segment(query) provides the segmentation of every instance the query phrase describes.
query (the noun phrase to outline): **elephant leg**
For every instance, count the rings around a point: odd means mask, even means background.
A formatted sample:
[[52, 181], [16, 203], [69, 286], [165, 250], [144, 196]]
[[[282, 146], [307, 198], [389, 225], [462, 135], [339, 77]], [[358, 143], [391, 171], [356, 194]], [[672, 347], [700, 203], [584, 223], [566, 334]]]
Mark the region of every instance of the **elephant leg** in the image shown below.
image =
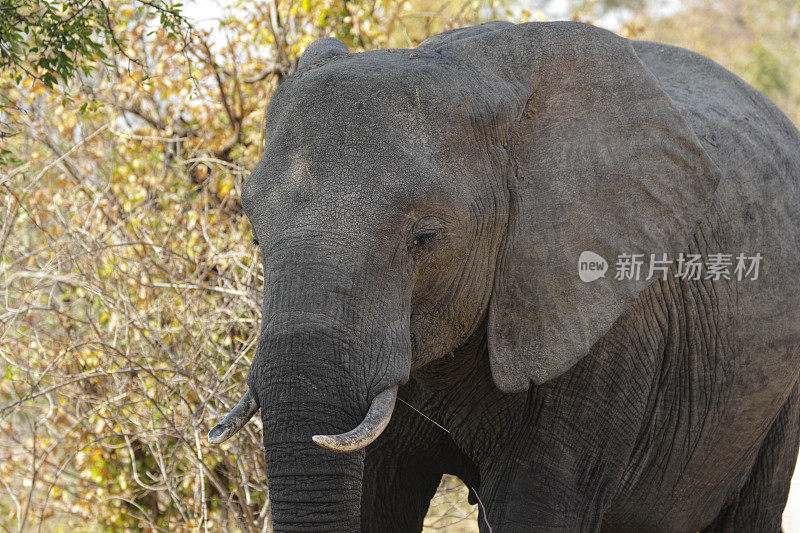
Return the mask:
[[782, 516], [787, 500], [791, 480], [797, 458], [800, 439], [800, 383], [798, 383], [777, 416], [761, 446], [754, 464], [746, 481], [733, 502], [725, 507], [715, 521], [703, 530], [703, 533], [719, 532], [757, 531], [762, 532], [780, 532]]
[[648, 381], [650, 377], [635, 375], [621, 377], [620, 368], [634, 368], [637, 360], [645, 361], [650, 356], [646, 346], [622, 344], [618, 347], [600, 345], [593, 357], [585, 359], [561, 379], [530, 389], [525, 414], [512, 433], [490, 439], [494, 450], [480, 461], [480, 484], [476, 498], [485, 510], [478, 519], [482, 533], [491, 531], [514, 532], [591, 532], [600, 530], [608, 504], [614, 495], [632, 452], [646, 411], [649, 387], [639, 385]]
[[429, 503], [437, 488], [442, 475], [441, 469], [421, 454], [402, 450], [388, 444], [366, 454], [362, 496], [362, 514], [361, 527], [363, 532], [394, 532], [401, 533], [421, 531], [424, 518], [427, 512]]
[[542, 468], [527, 460], [537, 455], [534, 450], [526, 457], [513, 453], [516, 457], [508, 459], [505, 465], [495, 464], [481, 470], [481, 485], [476, 499], [479, 505], [478, 523], [481, 533], [500, 532], [588, 532], [599, 531], [604, 507], [608, 500], [611, 482], [604, 481], [604, 466], [587, 457], [581, 461], [581, 474], [584, 479], [577, 480], [568, 469], [554, 460], [552, 469]]
[[404, 533], [421, 531], [432, 498], [444, 473], [456, 474], [466, 481], [475, 478], [475, 467], [454, 444], [448, 435], [399, 401], [389, 425], [377, 440], [366, 449], [361, 507], [362, 516], [361, 527], [364, 532]]

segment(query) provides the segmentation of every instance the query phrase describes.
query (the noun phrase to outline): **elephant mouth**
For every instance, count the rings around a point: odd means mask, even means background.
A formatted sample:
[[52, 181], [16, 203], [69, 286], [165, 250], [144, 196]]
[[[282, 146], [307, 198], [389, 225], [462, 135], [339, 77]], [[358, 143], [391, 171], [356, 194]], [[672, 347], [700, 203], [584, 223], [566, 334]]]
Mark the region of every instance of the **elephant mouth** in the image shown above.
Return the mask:
[[[315, 443], [323, 448], [337, 452], [350, 452], [359, 450], [367, 446], [379, 437], [390, 421], [396, 400], [398, 389], [396, 384], [379, 393], [372, 401], [369, 410], [360, 424], [349, 432], [335, 435], [315, 435], [311, 438]], [[233, 409], [208, 433], [209, 443], [216, 444], [226, 441], [246, 425], [259, 408], [254, 396], [249, 389]]]

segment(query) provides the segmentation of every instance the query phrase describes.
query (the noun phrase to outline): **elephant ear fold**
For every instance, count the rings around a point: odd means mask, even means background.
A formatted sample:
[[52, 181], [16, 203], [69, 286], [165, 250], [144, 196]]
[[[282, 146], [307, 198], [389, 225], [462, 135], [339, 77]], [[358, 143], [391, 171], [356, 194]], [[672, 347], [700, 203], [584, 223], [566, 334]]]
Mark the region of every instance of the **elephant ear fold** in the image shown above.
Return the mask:
[[[567, 22], [516, 25], [451, 43], [453, 55], [478, 58], [478, 69], [497, 81], [503, 92], [512, 91], [519, 106], [506, 146], [514, 169], [508, 179], [511, 212], [508, 233], [500, 255], [488, 318], [488, 346], [494, 381], [502, 391], [517, 392], [559, 376], [586, 355], [649, 283], [647, 266], [652, 255], [674, 259], [686, 246], [711, 201], [719, 180], [719, 172], [669, 97], [636, 54], [628, 40], [586, 24]], [[641, 254], [644, 265], [638, 279], [614, 279], [619, 254]], [[585, 280], [608, 264], [606, 274], [592, 281], [583, 281], [578, 271], [581, 254], [585, 262], [594, 261]]]

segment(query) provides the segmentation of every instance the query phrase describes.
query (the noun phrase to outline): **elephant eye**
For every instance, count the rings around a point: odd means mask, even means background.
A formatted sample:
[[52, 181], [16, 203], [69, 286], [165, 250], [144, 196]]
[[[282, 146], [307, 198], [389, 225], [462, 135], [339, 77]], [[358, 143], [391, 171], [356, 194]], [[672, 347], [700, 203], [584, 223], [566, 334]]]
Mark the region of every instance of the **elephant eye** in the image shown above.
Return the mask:
[[429, 246], [434, 243], [437, 237], [438, 233], [435, 231], [429, 231], [415, 235], [413, 242], [413, 246], [425, 247]]
[[440, 239], [442, 235], [443, 225], [439, 220], [433, 217], [427, 217], [420, 220], [414, 225], [413, 232], [413, 236], [411, 240], [411, 250], [414, 252], [421, 252], [430, 248], [434, 245], [436, 241]]

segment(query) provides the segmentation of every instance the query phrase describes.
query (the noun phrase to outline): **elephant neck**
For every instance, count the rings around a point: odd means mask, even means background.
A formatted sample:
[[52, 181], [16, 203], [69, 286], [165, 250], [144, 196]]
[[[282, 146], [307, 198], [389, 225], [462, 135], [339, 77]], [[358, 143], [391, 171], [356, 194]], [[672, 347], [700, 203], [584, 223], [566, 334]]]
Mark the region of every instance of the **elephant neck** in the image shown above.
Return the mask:
[[420, 386], [432, 392], [443, 391], [463, 386], [465, 382], [475, 383], [487, 379], [491, 383], [491, 375], [489, 367], [488, 353], [486, 347], [486, 336], [485, 327], [482, 327], [462, 345], [448, 354], [438, 358], [413, 371], [412, 375]]
[[493, 448], [513, 437], [514, 428], [522, 427], [519, 422], [526, 411], [533, 388], [528, 392], [509, 394], [500, 391], [493, 382], [488, 355], [485, 332], [473, 336], [468, 342], [447, 356], [438, 359], [413, 372], [413, 382], [400, 390], [399, 398], [410, 403], [424, 415], [440, 424], [448, 433], [449, 437], [464, 454], [478, 465], [494, 452]]

